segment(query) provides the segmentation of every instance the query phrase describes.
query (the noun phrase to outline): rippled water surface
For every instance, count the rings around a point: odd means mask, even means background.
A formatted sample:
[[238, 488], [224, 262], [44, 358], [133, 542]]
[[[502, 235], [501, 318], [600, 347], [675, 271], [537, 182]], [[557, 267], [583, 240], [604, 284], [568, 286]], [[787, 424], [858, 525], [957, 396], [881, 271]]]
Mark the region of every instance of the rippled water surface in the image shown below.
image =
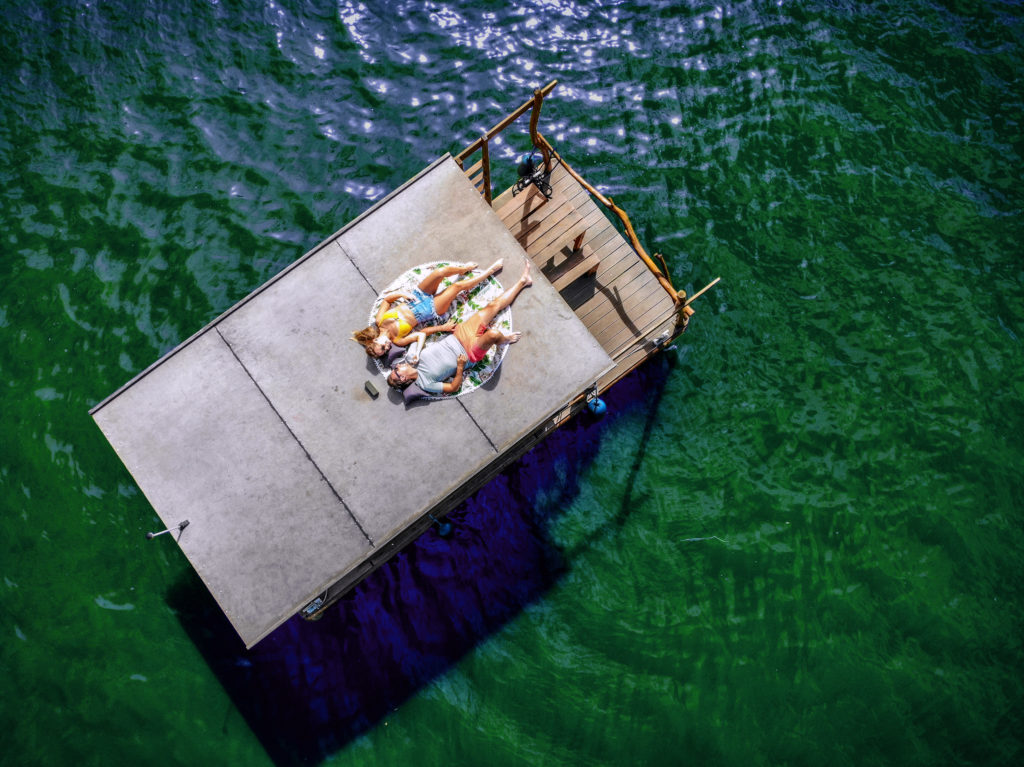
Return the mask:
[[[1018, 764], [1024, 750], [1022, 576], [1024, 497], [1024, 295], [1022, 153], [1024, 13], [1016, 3], [682, 3], [144, 2], [6, 2], [0, 22], [0, 398], [0, 764], [591, 764], [857, 765]], [[170, 540], [144, 541], [157, 517], [90, 419], [87, 409], [445, 151], [458, 151], [550, 79], [559, 79], [540, 127], [577, 169], [628, 210], [648, 250], [664, 252], [676, 285], [692, 290], [721, 275], [675, 350], [617, 386], [604, 421], [574, 421], [456, 512], [452, 539], [429, 533], [314, 625], [293, 620], [246, 654]], [[526, 142], [517, 128], [492, 152], [500, 183]]]

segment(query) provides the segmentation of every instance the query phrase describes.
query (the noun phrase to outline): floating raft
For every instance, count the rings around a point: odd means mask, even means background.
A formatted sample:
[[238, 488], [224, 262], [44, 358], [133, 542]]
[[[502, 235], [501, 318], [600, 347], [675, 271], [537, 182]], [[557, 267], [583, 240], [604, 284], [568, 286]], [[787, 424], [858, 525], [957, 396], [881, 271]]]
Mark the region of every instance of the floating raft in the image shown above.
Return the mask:
[[[600, 381], [616, 375], [617, 364], [606, 349], [627, 343], [619, 331], [603, 345], [537, 267], [533, 284], [513, 304], [514, 325], [524, 338], [509, 349], [499, 370], [482, 388], [457, 399], [405, 407], [399, 395], [389, 390], [362, 348], [348, 337], [364, 324], [376, 296], [398, 275], [419, 264], [436, 261], [477, 262], [482, 269], [499, 257], [505, 261], [499, 278], [507, 288], [520, 275], [531, 247], [521, 245], [523, 215], [489, 205], [457, 163], [447, 154], [93, 408], [94, 419], [167, 527], [190, 521], [176, 536], [178, 544], [248, 648], [319, 597], [344, 593], [478, 487], [564, 419]], [[373, 399], [363, 386], [368, 379], [385, 393]], [[565, 238], [550, 234], [554, 257]], [[554, 211], [555, 198], [541, 206]]]
[[[556, 87], [554, 80], [456, 156], [445, 155], [96, 406], [90, 412], [248, 648], [294, 614], [317, 615], [550, 432], [683, 331], [693, 311], [688, 304], [717, 283], [717, 279], [690, 298], [672, 286], [663, 257], [660, 268], [644, 250], [624, 212], [571, 168], [537, 129], [542, 100]], [[461, 397], [406, 407], [349, 334], [364, 325], [376, 297], [399, 276], [416, 266], [438, 262], [475, 262], [483, 269], [499, 258], [505, 263], [499, 278], [508, 288], [530, 258], [535, 282], [512, 305], [514, 328], [524, 334], [487, 382]], [[530, 112], [529, 144], [544, 160], [540, 169], [521, 162], [518, 182], [493, 200], [488, 146], [504, 129]], [[466, 169], [465, 160], [479, 152], [482, 159]], [[596, 202], [617, 218], [623, 235]]]

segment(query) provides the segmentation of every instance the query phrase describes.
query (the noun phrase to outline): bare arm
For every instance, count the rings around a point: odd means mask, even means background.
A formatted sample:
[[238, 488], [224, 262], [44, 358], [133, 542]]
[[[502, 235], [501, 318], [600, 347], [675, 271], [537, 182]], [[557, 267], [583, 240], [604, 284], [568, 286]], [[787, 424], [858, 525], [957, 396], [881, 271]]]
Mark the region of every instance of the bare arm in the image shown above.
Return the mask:
[[414, 365], [418, 363], [426, 338], [425, 333], [415, 333], [418, 337], [416, 342], [406, 356], [409, 363]]
[[422, 349], [422, 342], [425, 342], [426, 336], [425, 331], [417, 331], [400, 338], [391, 339], [393, 344], [399, 346], [406, 347], [415, 342], [419, 341]]
[[424, 327], [420, 331], [428, 335], [445, 332], [452, 332], [458, 323], [450, 322], [441, 325]]
[[382, 300], [380, 308], [379, 308], [374, 321], [378, 326], [381, 324], [383, 315], [389, 310], [391, 302], [387, 296]]
[[379, 325], [383, 316], [394, 302], [404, 298], [407, 299], [411, 298], [410, 294], [404, 291], [396, 291], [383, 296], [381, 305], [375, 317], [375, 323]]
[[455, 375], [451, 381], [443, 384], [442, 389], [445, 394], [453, 393], [457, 391], [461, 388], [463, 381], [463, 370], [467, 360], [466, 355], [458, 355], [457, 366]]

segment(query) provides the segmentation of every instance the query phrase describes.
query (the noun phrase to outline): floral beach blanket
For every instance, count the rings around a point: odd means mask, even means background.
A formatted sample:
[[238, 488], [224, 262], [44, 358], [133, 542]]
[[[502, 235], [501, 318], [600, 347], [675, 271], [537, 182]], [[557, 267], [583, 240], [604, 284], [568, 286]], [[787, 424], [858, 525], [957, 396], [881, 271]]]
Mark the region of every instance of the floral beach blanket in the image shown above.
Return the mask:
[[[448, 313], [437, 320], [437, 324], [452, 322], [458, 323], [502, 294], [504, 290], [496, 276], [492, 275], [469, 292], [461, 294], [452, 304]], [[481, 361], [465, 368], [463, 385], [458, 392], [446, 395], [426, 395], [430, 399], [450, 399], [467, 394], [485, 383], [499, 367], [507, 351], [507, 345], [494, 345]], [[370, 311], [368, 324], [372, 324], [385, 295], [394, 291], [414, 289], [430, 272], [440, 267], [447, 266], [454, 262], [438, 261], [418, 265], [408, 270], [391, 283], [379, 294]], [[508, 335], [513, 330], [511, 308], [507, 308], [496, 315], [490, 326]], [[446, 278], [438, 288], [438, 293], [456, 281], [470, 277], [487, 266], [479, 266], [473, 272]], [[375, 363], [381, 375], [386, 377], [390, 370], [383, 361], [378, 359]], [[426, 346], [442, 339], [445, 334], [438, 333], [427, 337]]]

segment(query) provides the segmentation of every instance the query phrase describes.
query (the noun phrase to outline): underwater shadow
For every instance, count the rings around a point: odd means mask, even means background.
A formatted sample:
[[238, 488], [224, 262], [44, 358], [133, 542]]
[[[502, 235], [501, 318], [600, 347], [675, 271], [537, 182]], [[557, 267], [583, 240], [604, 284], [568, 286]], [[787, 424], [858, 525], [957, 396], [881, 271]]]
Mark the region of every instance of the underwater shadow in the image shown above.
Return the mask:
[[[600, 420], [585, 411], [554, 432], [448, 515], [453, 534], [442, 539], [435, 526], [361, 583], [314, 623], [294, 616], [248, 652], [193, 570], [170, 590], [167, 600], [197, 648], [269, 755], [278, 767], [319, 763], [380, 722], [388, 714], [539, 598], [566, 572], [570, 558], [547, 535], [553, 515], [578, 495], [579, 479], [598, 453], [601, 434], [620, 416], [642, 408], [648, 416], [640, 450], [644, 450], [675, 355], [659, 355], [624, 378], [607, 394], [608, 414]], [[622, 525], [625, 502], [614, 523]]]

